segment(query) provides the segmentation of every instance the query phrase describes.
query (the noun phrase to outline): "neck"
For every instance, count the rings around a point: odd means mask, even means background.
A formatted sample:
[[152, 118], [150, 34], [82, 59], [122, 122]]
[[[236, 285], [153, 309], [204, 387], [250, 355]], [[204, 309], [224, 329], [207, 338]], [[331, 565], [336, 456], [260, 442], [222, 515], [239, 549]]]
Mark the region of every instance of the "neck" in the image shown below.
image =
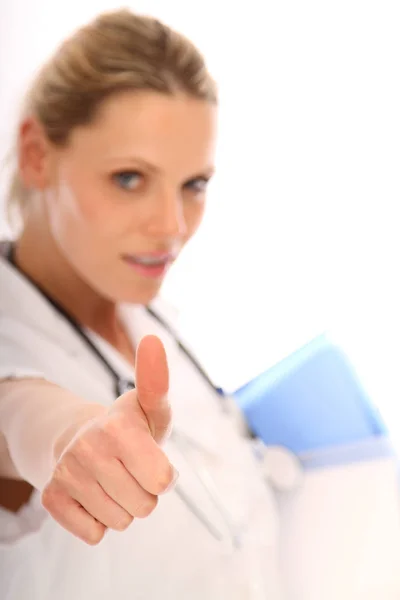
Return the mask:
[[28, 218], [23, 231], [16, 244], [15, 253], [15, 260], [18, 267], [40, 288], [52, 299], [56, 302], [81, 326], [89, 328], [108, 340], [112, 336], [118, 326], [116, 304], [103, 297], [94, 290], [82, 279], [65, 258], [54, 240], [48, 227], [44, 223], [39, 224]]

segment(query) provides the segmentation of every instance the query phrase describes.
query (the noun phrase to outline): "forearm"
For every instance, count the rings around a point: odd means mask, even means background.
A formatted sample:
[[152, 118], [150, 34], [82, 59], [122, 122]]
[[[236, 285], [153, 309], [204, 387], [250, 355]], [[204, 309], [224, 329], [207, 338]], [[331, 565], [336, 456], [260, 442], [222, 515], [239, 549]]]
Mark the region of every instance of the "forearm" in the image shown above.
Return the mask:
[[10, 456], [6, 440], [3, 434], [0, 434], [0, 477], [15, 479], [21, 479], [21, 477], [17, 471]]
[[106, 408], [98, 404], [88, 403], [71, 393], [43, 380], [15, 380], [0, 382], [0, 435], [4, 439], [0, 455], [0, 476], [23, 478], [40, 491], [49, 479], [59, 454], [73, 437], [80, 427], [93, 418], [106, 412]]

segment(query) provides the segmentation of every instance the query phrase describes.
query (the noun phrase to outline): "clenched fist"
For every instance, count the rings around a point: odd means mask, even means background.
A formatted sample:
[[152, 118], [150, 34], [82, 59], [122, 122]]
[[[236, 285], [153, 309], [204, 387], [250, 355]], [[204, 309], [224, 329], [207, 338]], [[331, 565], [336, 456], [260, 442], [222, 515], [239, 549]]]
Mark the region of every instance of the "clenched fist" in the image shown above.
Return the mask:
[[147, 517], [156, 508], [158, 496], [172, 487], [177, 474], [159, 444], [168, 436], [171, 422], [171, 412], [167, 397], [169, 376], [165, 352], [161, 342], [156, 336], [146, 336], [138, 346], [136, 361], [136, 389], [128, 392], [115, 401], [112, 407], [79, 427], [76, 433], [61, 451], [52, 475], [42, 492], [42, 504], [55, 520], [66, 529], [89, 544], [96, 544], [100, 542], [107, 528], [124, 531], [136, 517]]

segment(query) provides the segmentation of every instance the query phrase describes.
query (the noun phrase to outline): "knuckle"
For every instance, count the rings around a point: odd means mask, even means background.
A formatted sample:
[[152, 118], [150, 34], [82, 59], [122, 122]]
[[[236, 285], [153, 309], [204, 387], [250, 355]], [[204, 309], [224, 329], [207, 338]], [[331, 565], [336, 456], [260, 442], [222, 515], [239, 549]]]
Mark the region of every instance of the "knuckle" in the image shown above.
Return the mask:
[[150, 515], [155, 509], [158, 503], [158, 499], [157, 496], [150, 496], [140, 505], [139, 505], [135, 513], [138, 518], [144, 518]]
[[56, 485], [63, 487], [71, 483], [74, 479], [71, 470], [70, 466], [69, 453], [64, 455], [60, 461], [56, 465], [53, 472], [53, 480]]
[[63, 457], [56, 465], [53, 472], [53, 478], [54, 483], [60, 485], [65, 482], [65, 481], [70, 479], [71, 476], [68, 468], [66, 465], [65, 457]]
[[93, 546], [99, 544], [103, 538], [105, 534], [106, 528], [99, 524], [98, 526], [94, 526], [88, 529], [85, 533], [83, 539], [88, 545]]
[[168, 490], [172, 483], [174, 478], [173, 474], [173, 470], [170, 464], [167, 468], [164, 468], [160, 474], [156, 483], [156, 493], [157, 495], [165, 493]]
[[112, 529], [114, 529], [118, 531], [124, 531], [130, 526], [134, 518], [130, 515], [128, 514], [124, 516], [117, 519]]
[[93, 449], [91, 444], [85, 435], [82, 435], [75, 441], [73, 447], [70, 451], [71, 454], [75, 455], [79, 462], [85, 464], [93, 459]]
[[56, 500], [56, 496], [54, 487], [50, 484], [43, 489], [41, 496], [41, 502], [43, 507], [48, 511], [52, 509], [55, 504]]
[[68, 452], [56, 465], [53, 472], [52, 480], [52, 484], [56, 489], [68, 494], [87, 491], [91, 489], [95, 480], [93, 479], [90, 466], [81, 464], [73, 453]]

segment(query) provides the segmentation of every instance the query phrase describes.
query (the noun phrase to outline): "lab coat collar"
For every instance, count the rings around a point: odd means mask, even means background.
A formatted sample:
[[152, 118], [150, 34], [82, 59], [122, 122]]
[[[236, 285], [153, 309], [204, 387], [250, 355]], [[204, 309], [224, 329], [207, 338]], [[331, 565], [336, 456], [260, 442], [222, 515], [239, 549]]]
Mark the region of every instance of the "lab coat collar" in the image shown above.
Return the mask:
[[71, 325], [63, 319], [52, 305], [34, 285], [9, 263], [6, 257], [9, 244], [5, 242], [0, 242], [0, 320], [11, 320], [21, 323], [64, 346], [69, 351], [76, 355], [82, 347], [79, 337], [71, 334]]
[[[31, 282], [9, 263], [6, 257], [9, 246], [9, 242], [0, 242], [0, 320], [7, 320], [11, 319], [38, 331], [41, 335], [52, 339], [58, 344], [62, 344], [67, 351], [74, 355], [79, 354], [82, 350], [82, 342], [80, 338], [73, 330], [70, 324], [60, 315], [56, 309]], [[120, 307], [121, 315], [136, 343], [144, 335], [151, 333], [159, 336], [169, 351], [176, 345], [175, 340], [145, 311], [144, 307], [130, 304], [125, 304]], [[170, 320], [176, 317], [174, 309], [168, 307], [163, 300], [157, 299], [153, 304], [157, 311], [166, 316]]]

